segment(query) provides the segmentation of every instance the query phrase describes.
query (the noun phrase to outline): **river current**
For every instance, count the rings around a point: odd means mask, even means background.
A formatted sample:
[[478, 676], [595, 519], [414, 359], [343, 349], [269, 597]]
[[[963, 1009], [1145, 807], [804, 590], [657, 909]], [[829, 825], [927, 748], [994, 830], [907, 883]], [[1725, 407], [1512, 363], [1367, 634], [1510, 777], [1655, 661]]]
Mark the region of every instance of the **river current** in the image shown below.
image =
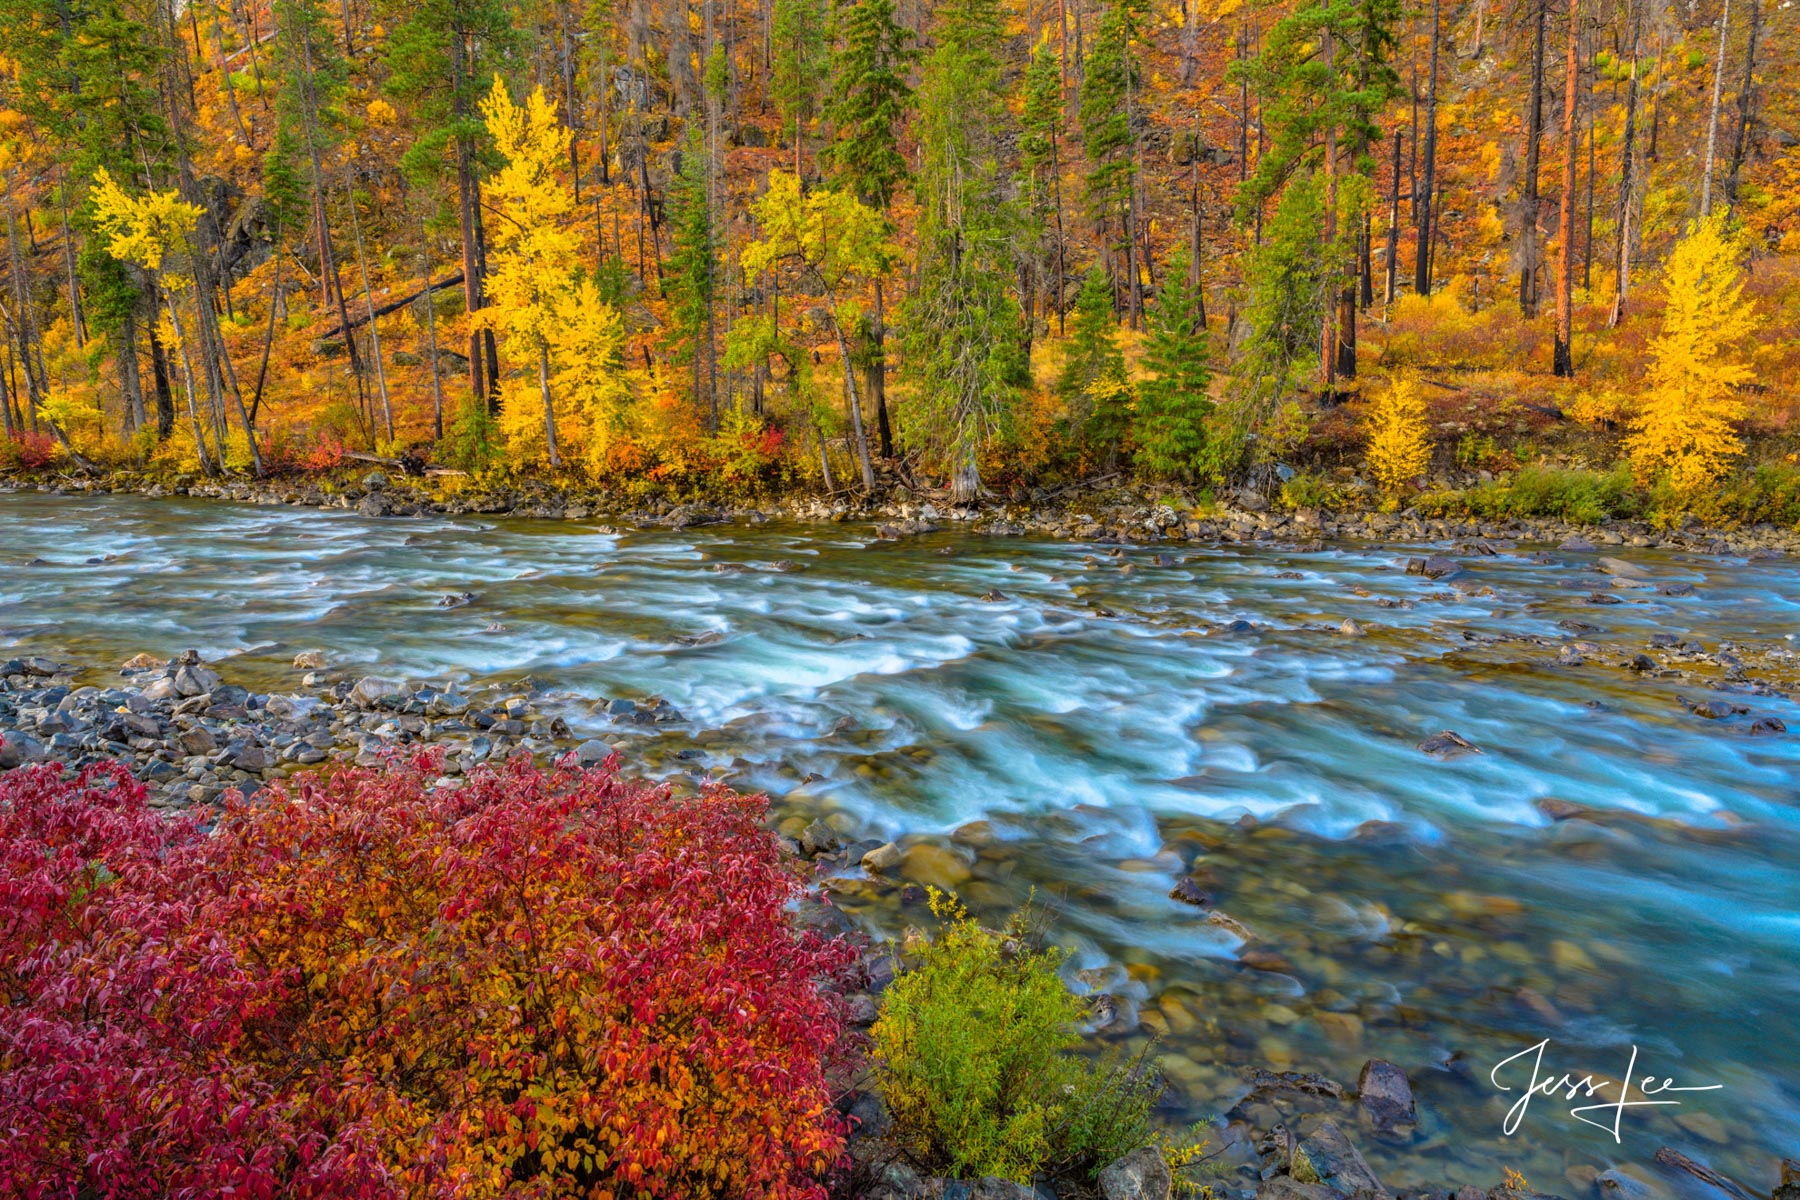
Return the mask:
[[[293, 654], [320, 647], [336, 670], [510, 685], [525, 675], [559, 696], [575, 730], [620, 743], [633, 769], [769, 791], [790, 832], [822, 815], [850, 838], [899, 839], [914, 878], [946, 881], [983, 917], [999, 917], [1032, 895], [1050, 910], [1076, 986], [1110, 994], [1120, 1016], [1096, 1035], [1130, 1050], [1156, 1034], [1172, 1085], [1170, 1117], [1191, 1120], [1230, 1107], [1244, 1091], [1240, 1067], [1317, 1071], [1349, 1084], [1369, 1056], [1400, 1062], [1418, 1087], [1421, 1120], [1412, 1137], [1362, 1146], [1390, 1187], [1493, 1182], [1510, 1166], [1543, 1191], [1584, 1199], [1596, 1169], [1637, 1163], [1669, 1144], [1761, 1189], [1800, 1142], [1800, 706], [1754, 684], [1800, 649], [1800, 573], [1792, 563], [1613, 548], [1648, 573], [1650, 587], [1613, 588], [1592, 554], [1545, 547], [1270, 546], [1104, 546], [952, 533], [879, 543], [868, 526], [728, 526], [606, 534], [582, 523], [463, 518], [371, 520], [346, 512], [117, 497], [0, 496], [0, 647], [98, 666], [191, 648], [258, 690], [298, 688]], [[1523, 1059], [1489, 1079], [1495, 1064], [1547, 1038], [1544, 1072], [1618, 1077], [1637, 1046], [1638, 1072], [1710, 1089], [1625, 1113], [1619, 1136], [1572, 1119], [1562, 1095], [1536, 1099], [1511, 1137], [1501, 1127], [1531, 1072]], [[828, 883], [839, 905], [878, 937], [930, 920], [895, 884], [854, 871]], [[664, 727], [619, 726], [588, 710], [595, 697], [656, 697], [686, 718]], [[1750, 683], [1728, 681], [1715, 665], [1651, 643], [1657, 633], [1742, 657]], [[1404, 573], [1408, 557], [1437, 550], [1466, 569], [1449, 582]], [[1481, 752], [1432, 757], [1417, 744], [1451, 729]], [[1629, 670], [1623, 661], [1645, 651], [1683, 675]], [[1716, 720], [1689, 709], [1711, 698], [1749, 710]], [[1198, 906], [1170, 898], [1171, 886], [1191, 872]], [[1753, 736], [1759, 717], [1777, 717], [1795, 732]]]

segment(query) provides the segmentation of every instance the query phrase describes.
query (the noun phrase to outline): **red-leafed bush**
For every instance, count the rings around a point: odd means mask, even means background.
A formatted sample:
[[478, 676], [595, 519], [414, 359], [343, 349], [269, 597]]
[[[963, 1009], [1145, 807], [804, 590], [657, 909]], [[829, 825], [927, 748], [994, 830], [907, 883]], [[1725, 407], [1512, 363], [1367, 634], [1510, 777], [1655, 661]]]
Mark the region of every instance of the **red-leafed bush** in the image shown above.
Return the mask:
[[0, 1175], [26, 1195], [221, 1194], [227, 1182], [244, 1195], [817, 1197], [845, 1147], [831, 1086], [852, 1053], [837, 987], [856, 965], [854, 948], [796, 930], [784, 913], [800, 886], [759, 824], [763, 802], [721, 789], [686, 798], [603, 771], [538, 770], [520, 762], [433, 790], [433, 762], [426, 760], [272, 788], [272, 798], [230, 805], [214, 831], [149, 814], [141, 789], [120, 773], [61, 780], [51, 768], [0, 777], [0, 851], [6, 863], [0, 937], [0, 980], [16, 1000], [0, 1017]]
[[50, 433], [37, 433], [21, 430], [7, 437], [0, 437], [0, 466], [28, 470], [37, 470], [51, 465], [56, 459], [60, 447]]

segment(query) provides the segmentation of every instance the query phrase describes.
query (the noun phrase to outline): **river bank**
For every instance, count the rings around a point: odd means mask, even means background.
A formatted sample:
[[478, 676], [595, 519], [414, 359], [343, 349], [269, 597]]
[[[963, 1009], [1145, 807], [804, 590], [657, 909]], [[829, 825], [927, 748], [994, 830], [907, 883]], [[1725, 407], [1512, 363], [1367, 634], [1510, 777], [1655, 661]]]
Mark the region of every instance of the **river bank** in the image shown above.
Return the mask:
[[1021, 494], [1018, 500], [959, 507], [894, 486], [876, 497], [796, 495], [748, 503], [636, 501], [615, 494], [532, 483], [500, 486], [458, 486], [449, 491], [394, 471], [364, 470], [264, 481], [210, 481], [188, 476], [162, 478], [126, 473], [98, 476], [17, 476], [0, 483], [0, 489], [79, 494], [134, 494], [149, 497], [186, 496], [250, 504], [349, 510], [371, 517], [493, 516], [572, 521], [630, 529], [683, 529], [718, 523], [781, 520], [838, 525], [870, 524], [876, 537], [895, 540], [952, 527], [975, 533], [1128, 544], [1166, 541], [1315, 544], [1326, 541], [1442, 541], [1471, 538], [1557, 544], [1573, 540], [1598, 546], [1665, 547], [1699, 552], [1756, 555], [1800, 553], [1800, 528], [1764, 523], [1715, 529], [1689, 516], [1670, 529], [1639, 520], [1572, 521], [1545, 517], [1485, 518], [1429, 515], [1413, 508], [1383, 512], [1366, 490], [1342, 489], [1333, 494], [1356, 503], [1343, 510], [1287, 506], [1281, 498], [1247, 488], [1213, 497], [1197, 509], [1166, 489], [1147, 486], [1076, 486], [1061, 494]]

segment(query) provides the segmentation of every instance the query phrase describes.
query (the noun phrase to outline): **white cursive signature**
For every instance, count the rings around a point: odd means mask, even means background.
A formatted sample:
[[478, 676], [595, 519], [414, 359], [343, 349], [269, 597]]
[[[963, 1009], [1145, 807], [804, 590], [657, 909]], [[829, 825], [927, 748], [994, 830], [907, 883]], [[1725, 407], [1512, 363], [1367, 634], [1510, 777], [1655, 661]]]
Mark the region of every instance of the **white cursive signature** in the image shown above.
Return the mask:
[[[1676, 1086], [1671, 1079], [1647, 1075], [1636, 1081], [1636, 1093], [1644, 1098], [1633, 1099], [1634, 1075], [1639, 1054], [1638, 1048], [1633, 1044], [1626, 1070], [1619, 1082], [1587, 1075], [1577, 1079], [1567, 1073], [1555, 1077], [1543, 1074], [1542, 1061], [1550, 1039], [1545, 1039], [1501, 1061], [1490, 1071], [1490, 1081], [1503, 1093], [1517, 1090], [1499, 1080], [1502, 1069], [1521, 1059], [1530, 1058], [1531, 1078], [1523, 1093], [1508, 1111], [1502, 1133], [1509, 1136], [1517, 1130], [1533, 1097], [1539, 1095], [1547, 1097], [1561, 1090], [1565, 1099], [1592, 1098], [1609, 1088], [1618, 1088], [1619, 1094], [1617, 1101], [1570, 1107], [1569, 1114], [1578, 1120], [1611, 1133], [1617, 1143], [1621, 1141], [1620, 1130], [1624, 1111], [1629, 1108], [1680, 1105], [1679, 1099], [1652, 1099], [1665, 1093], [1720, 1090], [1724, 1085]], [[1584, 1115], [1611, 1111], [1611, 1123]]]

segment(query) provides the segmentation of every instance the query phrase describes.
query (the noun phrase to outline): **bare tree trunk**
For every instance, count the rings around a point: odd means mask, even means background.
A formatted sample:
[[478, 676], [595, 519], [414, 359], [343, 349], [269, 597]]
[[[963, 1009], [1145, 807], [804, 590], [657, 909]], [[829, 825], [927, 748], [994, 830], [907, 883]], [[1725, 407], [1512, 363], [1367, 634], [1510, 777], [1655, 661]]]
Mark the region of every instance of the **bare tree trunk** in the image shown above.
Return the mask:
[[1538, 233], [1540, 160], [1543, 119], [1542, 109], [1545, 55], [1546, 0], [1534, 0], [1531, 19], [1533, 24], [1530, 89], [1527, 110], [1527, 134], [1520, 230], [1520, 278], [1519, 303], [1522, 315], [1528, 319], [1537, 316], [1540, 285]]
[[434, 439], [440, 441], [444, 438], [442, 385], [439, 370], [439, 351], [435, 331], [435, 308], [430, 287], [430, 263], [425, 231], [421, 229], [422, 241], [421, 263], [424, 280], [424, 290], [421, 298], [425, 311], [428, 336], [429, 363], [433, 397], [433, 415]]
[[143, 393], [140, 367], [137, 356], [137, 320], [136, 307], [134, 303], [127, 306], [121, 323], [116, 358], [122, 393], [125, 401], [128, 432], [135, 432], [145, 426], [147, 418]]
[[72, 331], [77, 349], [84, 348], [86, 340], [80, 290], [78, 284], [77, 269], [73, 238], [70, 230], [65, 171], [64, 176], [65, 186], [59, 190], [62, 240]]
[[1710, 216], [1712, 204], [1712, 185], [1728, 26], [1730, 0], [1724, 0], [1719, 21], [1719, 32], [1707, 131], [1706, 146], [1701, 187], [1700, 216]]
[[274, 260], [273, 284], [270, 297], [269, 314], [265, 332], [264, 344], [260, 357], [257, 378], [250, 410], [250, 419], [253, 424], [258, 415], [266, 381], [267, 370], [277, 319], [277, 313], [281, 306], [281, 262], [282, 256], [279, 223], [274, 232], [272, 256]]
[[1635, 132], [1639, 94], [1639, 41], [1641, 33], [1643, 0], [1632, 0], [1632, 14], [1630, 51], [1632, 64], [1626, 99], [1617, 212], [1617, 229], [1615, 298], [1608, 322], [1608, 328], [1617, 327], [1623, 313], [1629, 289], [1632, 234], [1631, 227], [1635, 166]]
[[[157, 412], [157, 438], [160, 443], [172, 436], [176, 414], [174, 404], [167, 351], [162, 342], [158, 328], [159, 322], [152, 311], [148, 325], [148, 330]], [[149, 286], [153, 310], [156, 302], [156, 286], [153, 281]]]
[[1385, 268], [1385, 287], [1384, 304], [1391, 305], [1396, 298], [1399, 225], [1401, 154], [1402, 148], [1402, 132], [1396, 127], [1394, 134], [1390, 214], [1386, 245]]
[[1750, 14], [1743, 81], [1738, 98], [1729, 173], [1725, 187], [1727, 203], [1734, 206], [1738, 198], [1739, 176], [1746, 155], [1755, 87], [1755, 71], [1758, 43], [1761, 31], [1761, 0], [1750, 0]]
[[1579, 81], [1580, 13], [1579, 0], [1570, 0], [1563, 124], [1562, 128], [1563, 150], [1562, 192], [1560, 202], [1556, 326], [1553, 355], [1553, 373], [1559, 377], [1572, 377], [1572, 319], [1573, 247], [1575, 223], [1578, 89]]
[[[481, 257], [478, 242], [477, 212], [479, 186], [475, 176], [473, 137], [459, 133], [456, 142], [457, 201], [464, 277], [465, 311], [471, 315], [485, 306]], [[472, 397], [479, 401], [485, 397], [491, 412], [497, 408], [498, 381], [487, 379], [484, 369], [484, 331], [471, 328], [469, 347], [469, 382]], [[451, 36], [451, 67], [454, 113], [460, 128], [469, 118], [464, 96], [469, 68], [463, 30], [453, 30]]]
[[[1336, 255], [1338, 187], [1337, 172], [1338, 143], [1336, 121], [1330, 121], [1324, 135], [1324, 163], [1326, 186], [1322, 238], [1322, 251], [1327, 265], [1324, 274], [1325, 301], [1321, 345], [1321, 393], [1329, 398], [1334, 392], [1339, 357], [1337, 327], [1339, 308], [1336, 301], [1337, 281], [1337, 262]], [[1334, 76], [1335, 39], [1328, 25], [1322, 32], [1324, 71], [1328, 79]]]
[[855, 373], [849, 347], [842, 328], [837, 319], [837, 303], [834, 289], [828, 286], [824, 289], [831, 308], [831, 323], [838, 347], [851, 417], [856, 449], [862, 474], [865, 492], [872, 493], [874, 489], [874, 478], [866, 433], [861, 411], [861, 404], [855, 384]]
[[396, 438], [392, 407], [385, 379], [385, 372], [377, 322], [374, 308], [363, 243], [360, 232], [360, 220], [357, 212], [354, 192], [346, 186], [346, 195], [351, 214], [360, 275], [363, 287], [371, 343], [387, 441], [391, 442]]
[[871, 355], [868, 370], [869, 389], [875, 404], [879, 452], [882, 459], [892, 459], [894, 451], [886, 393], [885, 328], [884, 294], [881, 280], [874, 281], [874, 304], [870, 331]]
[[1423, 166], [1415, 264], [1415, 291], [1422, 296], [1429, 296], [1432, 287], [1431, 270], [1431, 237], [1434, 224], [1432, 206], [1435, 199], [1438, 98], [1438, 66], [1441, 35], [1441, 0], [1433, 0]]
[[547, 344], [540, 337], [539, 342], [538, 369], [541, 398], [543, 402], [548, 461], [551, 470], [559, 470], [562, 465], [558, 444], [553, 404], [549, 380], [549, 357]]

